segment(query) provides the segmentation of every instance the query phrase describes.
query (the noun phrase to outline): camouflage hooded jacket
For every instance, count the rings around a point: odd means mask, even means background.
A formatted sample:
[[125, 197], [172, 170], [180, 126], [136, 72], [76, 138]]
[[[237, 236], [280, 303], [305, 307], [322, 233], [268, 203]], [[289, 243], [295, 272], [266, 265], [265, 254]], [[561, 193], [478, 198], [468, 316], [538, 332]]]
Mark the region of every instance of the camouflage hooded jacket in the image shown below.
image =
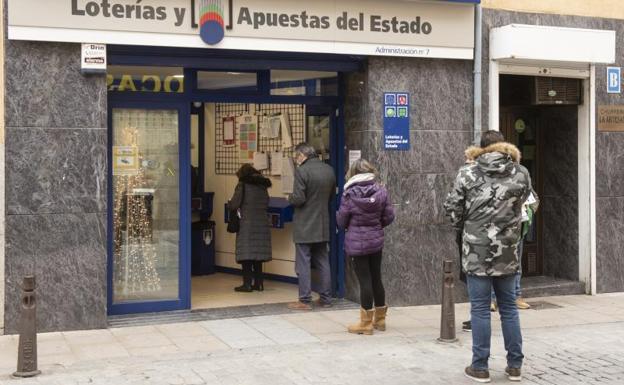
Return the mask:
[[521, 235], [522, 206], [532, 190], [530, 177], [527, 169], [520, 165], [520, 151], [512, 144], [501, 142], [485, 148], [470, 147], [466, 152], [466, 158], [476, 160], [463, 166], [459, 171], [452, 190], [449, 194], [444, 206], [455, 228], [462, 231], [462, 268], [466, 274], [481, 276], [501, 276], [515, 274], [519, 269], [518, 245]]

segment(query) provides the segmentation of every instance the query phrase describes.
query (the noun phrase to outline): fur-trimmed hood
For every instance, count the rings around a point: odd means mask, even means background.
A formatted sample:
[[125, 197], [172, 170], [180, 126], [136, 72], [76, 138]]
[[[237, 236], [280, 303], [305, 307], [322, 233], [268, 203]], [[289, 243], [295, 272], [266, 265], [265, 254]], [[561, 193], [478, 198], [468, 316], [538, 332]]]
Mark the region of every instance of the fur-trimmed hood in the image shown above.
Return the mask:
[[260, 174], [253, 174], [242, 177], [239, 181], [241, 181], [240, 182], [253, 185], [257, 185], [262, 187], [269, 188], [272, 186], [272, 182], [267, 178], [263, 176]]
[[500, 142], [491, 145], [485, 148], [478, 147], [472, 146], [465, 150], [465, 156], [467, 161], [471, 162], [476, 161], [477, 158], [484, 154], [496, 152], [504, 154], [509, 155], [515, 163], [520, 163], [521, 157], [521, 153], [518, 148], [514, 145], [510, 143], [506, 142]]

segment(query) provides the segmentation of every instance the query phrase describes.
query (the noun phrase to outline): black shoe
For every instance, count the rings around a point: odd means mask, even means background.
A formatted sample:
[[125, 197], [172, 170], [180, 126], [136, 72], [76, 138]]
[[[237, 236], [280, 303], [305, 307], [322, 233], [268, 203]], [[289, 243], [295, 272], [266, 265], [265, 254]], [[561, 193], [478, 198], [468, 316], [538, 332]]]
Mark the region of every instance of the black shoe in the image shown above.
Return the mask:
[[511, 368], [507, 367], [505, 370], [509, 380], [510, 381], [518, 382], [522, 380], [521, 373], [521, 369], [519, 368]]
[[471, 332], [472, 330], [471, 326], [471, 322], [470, 320], [462, 323], [462, 330], [466, 332]]
[[253, 290], [251, 286], [243, 284], [243, 285], [236, 287], [233, 289], [237, 292], [252, 292]]
[[264, 289], [263, 284], [255, 284], [253, 285], [252, 286], [252, 290], [261, 292], [265, 290]]
[[483, 383], [487, 383], [491, 382], [491, 380], [490, 375], [488, 370], [478, 370], [474, 369], [470, 366], [468, 366], [465, 370], [465, 376], [477, 382]]

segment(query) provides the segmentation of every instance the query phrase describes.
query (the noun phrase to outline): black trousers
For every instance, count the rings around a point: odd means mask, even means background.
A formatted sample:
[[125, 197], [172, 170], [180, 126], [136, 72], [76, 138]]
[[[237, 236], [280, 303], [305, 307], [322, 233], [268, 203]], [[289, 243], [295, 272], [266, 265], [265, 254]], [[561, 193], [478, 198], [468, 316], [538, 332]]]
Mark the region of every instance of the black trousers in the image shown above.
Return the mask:
[[362, 308], [368, 310], [372, 309], [374, 304], [375, 307], [381, 307], [385, 306], [385, 291], [381, 277], [381, 271], [382, 251], [369, 255], [352, 257], [353, 266], [360, 285], [360, 300]]
[[259, 261], [243, 261], [242, 263], [243, 281], [245, 285], [251, 285], [253, 280], [255, 285], [262, 284], [263, 282], [263, 275], [262, 266], [263, 262]]

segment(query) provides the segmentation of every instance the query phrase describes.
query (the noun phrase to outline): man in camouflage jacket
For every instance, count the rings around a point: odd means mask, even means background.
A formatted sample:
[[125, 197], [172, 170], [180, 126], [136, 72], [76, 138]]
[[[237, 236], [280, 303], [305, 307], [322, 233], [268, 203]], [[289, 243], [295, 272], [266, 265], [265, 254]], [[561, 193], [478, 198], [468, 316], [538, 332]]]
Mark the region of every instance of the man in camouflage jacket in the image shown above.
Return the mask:
[[482, 382], [489, 379], [488, 364], [491, 334], [490, 307], [491, 289], [495, 291], [499, 306], [508, 355], [507, 373], [511, 379], [519, 379], [523, 359], [521, 333], [515, 299], [515, 276], [520, 267], [520, 257], [518, 253], [518, 245], [521, 239], [522, 206], [532, 190], [529, 171], [520, 164], [520, 152], [514, 145], [507, 143], [499, 132], [489, 131], [482, 136], [481, 148], [469, 148], [466, 156], [475, 160], [462, 166], [444, 206], [455, 228], [462, 231], [463, 270], [467, 276], [469, 296], [471, 301], [471, 314], [473, 337], [473, 364], [466, 369], [466, 376]]

